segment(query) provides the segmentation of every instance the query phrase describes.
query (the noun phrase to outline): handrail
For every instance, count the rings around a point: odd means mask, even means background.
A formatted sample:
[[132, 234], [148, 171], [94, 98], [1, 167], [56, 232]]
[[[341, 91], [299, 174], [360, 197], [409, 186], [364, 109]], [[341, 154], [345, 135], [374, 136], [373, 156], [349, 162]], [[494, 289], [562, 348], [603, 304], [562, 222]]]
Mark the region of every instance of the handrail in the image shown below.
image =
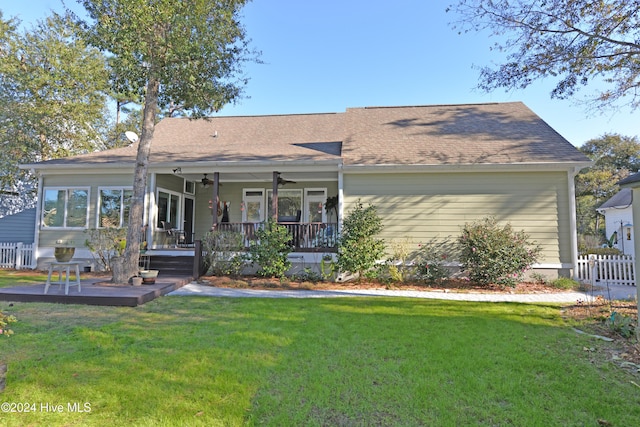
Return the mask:
[[[334, 250], [337, 246], [337, 223], [309, 222], [311, 223], [287, 222], [278, 222], [278, 224], [286, 227], [291, 235], [291, 244], [295, 251], [321, 251]], [[249, 248], [252, 241], [257, 241], [256, 231], [264, 227], [264, 223], [243, 222], [243, 223], [218, 223], [216, 229], [222, 231], [231, 231], [239, 233], [243, 235], [245, 248]]]

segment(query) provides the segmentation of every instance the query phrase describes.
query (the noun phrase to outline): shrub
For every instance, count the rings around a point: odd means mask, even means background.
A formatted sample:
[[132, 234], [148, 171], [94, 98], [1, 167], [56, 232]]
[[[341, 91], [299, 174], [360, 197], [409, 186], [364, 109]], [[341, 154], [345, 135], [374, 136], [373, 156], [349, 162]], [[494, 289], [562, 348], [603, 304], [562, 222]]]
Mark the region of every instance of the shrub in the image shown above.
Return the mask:
[[588, 254], [591, 249], [595, 248], [600, 248], [602, 245], [603, 237], [598, 235], [588, 234], [580, 234], [578, 237], [578, 251], [580, 255]]
[[588, 249], [583, 253], [580, 254], [582, 255], [622, 255], [622, 253], [619, 249], [615, 248], [604, 247], [600, 247], [598, 248], [592, 248]]
[[374, 237], [383, 229], [381, 219], [377, 214], [376, 208], [371, 205], [365, 208], [359, 199], [353, 208], [346, 216], [343, 222], [342, 232], [338, 240], [337, 264], [340, 271], [345, 272], [356, 273], [361, 278], [375, 267], [377, 261], [383, 258], [385, 247], [384, 240]]
[[309, 267], [305, 267], [304, 270], [294, 275], [292, 278], [299, 281], [304, 282], [310, 282], [316, 284], [324, 278], [320, 274]]
[[252, 241], [249, 250], [252, 263], [257, 264], [260, 268], [257, 274], [264, 277], [276, 277], [283, 278], [287, 270], [292, 266], [287, 256], [291, 251], [291, 236], [287, 228], [276, 223], [270, 218], [265, 224], [263, 228], [256, 230], [257, 241]]
[[203, 248], [207, 253], [206, 261], [208, 267], [208, 271], [215, 275], [220, 276], [224, 275], [235, 276], [240, 275], [247, 262], [247, 258], [244, 252], [244, 238], [241, 233], [230, 231], [213, 231], [206, 234], [203, 239]]
[[580, 287], [580, 283], [572, 279], [564, 277], [560, 277], [560, 278], [555, 279], [550, 282], [551, 286], [558, 289], [577, 289]]
[[10, 336], [14, 334], [13, 330], [6, 327], [11, 323], [13, 323], [17, 322], [17, 319], [12, 315], [6, 315], [5, 313], [1, 312], [0, 313], [0, 335]]
[[635, 323], [633, 318], [617, 312], [614, 310], [609, 318], [609, 326], [612, 331], [616, 332], [625, 338], [629, 338], [634, 335], [635, 327]]
[[122, 254], [124, 251], [125, 240], [127, 231], [125, 228], [121, 228], [107, 227], [109, 228], [91, 229], [85, 231], [88, 236], [85, 242], [85, 246], [92, 252], [92, 255], [100, 267], [98, 269], [105, 271], [111, 271], [111, 259]]
[[391, 243], [392, 254], [385, 264], [379, 266], [378, 279], [386, 281], [387, 280], [393, 282], [402, 282], [415, 276], [415, 266], [410, 260], [410, 249], [412, 245], [410, 238], [406, 238], [400, 242], [395, 241]]
[[415, 262], [417, 266], [417, 278], [431, 284], [449, 278], [451, 273], [444, 263], [452, 261], [455, 257], [455, 249], [454, 245], [449, 238], [441, 240], [434, 238], [427, 242], [419, 245], [419, 249], [415, 258]]
[[460, 250], [460, 262], [472, 281], [482, 285], [497, 284], [509, 286], [514, 286], [520, 281], [525, 270], [537, 261], [541, 248], [533, 243], [528, 242], [529, 236], [522, 231], [518, 232], [514, 231], [509, 223], [500, 227], [494, 218], [488, 217], [475, 222], [465, 224], [461, 236], [457, 239]]

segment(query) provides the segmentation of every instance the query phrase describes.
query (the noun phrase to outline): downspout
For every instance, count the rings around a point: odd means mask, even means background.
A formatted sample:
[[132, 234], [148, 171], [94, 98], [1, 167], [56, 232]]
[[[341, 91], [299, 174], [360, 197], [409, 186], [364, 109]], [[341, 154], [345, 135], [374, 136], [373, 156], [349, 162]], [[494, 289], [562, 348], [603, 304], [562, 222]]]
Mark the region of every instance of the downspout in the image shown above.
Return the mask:
[[578, 237], [577, 232], [576, 206], [575, 177], [581, 169], [576, 167], [574, 169], [567, 172], [568, 178], [569, 201], [570, 217], [571, 250], [572, 266], [572, 275], [574, 280], [578, 281], [578, 245], [577, 241]]
[[155, 193], [156, 189], [156, 178], [157, 174], [155, 172], [150, 175], [149, 186], [147, 190], [147, 224], [148, 226], [146, 230], [147, 233], [146, 240], [148, 243], [148, 249], [151, 249], [151, 243], [153, 243], [153, 234], [156, 227], [155, 209], [156, 205]]
[[[31, 267], [37, 268], [38, 260], [40, 257], [39, 236], [39, 232], [41, 227], [41, 209], [43, 201], [42, 195], [43, 193], [43, 177], [38, 173], [38, 185], [36, 203], [36, 216], [34, 238], [33, 259]], [[36, 174], [35, 170], [31, 170], [32, 173]]]
[[338, 166], [338, 194], [337, 227], [338, 235], [340, 235], [342, 230], [343, 217], [344, 201], [344, 184], [343, 169], [343, 165], [341, 162]]

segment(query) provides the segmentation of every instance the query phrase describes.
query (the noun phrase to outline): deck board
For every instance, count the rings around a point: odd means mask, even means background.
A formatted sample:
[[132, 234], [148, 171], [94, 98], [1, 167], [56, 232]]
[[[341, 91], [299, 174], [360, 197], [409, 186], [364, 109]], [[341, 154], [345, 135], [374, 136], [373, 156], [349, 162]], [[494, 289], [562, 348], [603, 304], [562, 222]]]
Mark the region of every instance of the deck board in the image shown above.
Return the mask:
[[0, 288], [0, 301], [25, 302], [42, 302], [66, 304], [100, 305], [105, 306], [124, 306], [133, 307], [144, 304], [179, 288], [191, 282], [194, 278], [185, 276], [169, 276], [165, 277], [158, 277], [155, 284], [136, 286], [106, 284], [98, 280], [82, 280], [80, 293], [76, 287], [70, 287], [68, 296], [64, 294], [64, 286], [52, 285], [46, 295], [44, 292], [45, 284], [25, 285], [12, 287]]

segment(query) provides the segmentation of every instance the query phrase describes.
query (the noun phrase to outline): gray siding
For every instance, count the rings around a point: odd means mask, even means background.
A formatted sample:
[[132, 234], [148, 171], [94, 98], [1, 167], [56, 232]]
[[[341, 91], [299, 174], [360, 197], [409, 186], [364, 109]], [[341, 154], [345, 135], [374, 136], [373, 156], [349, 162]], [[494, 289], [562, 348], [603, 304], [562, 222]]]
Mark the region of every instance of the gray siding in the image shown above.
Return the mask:
[[36, 208], [28, 209], [19, 213], [0, 218], [0, 242], [14, 242], [33, 243], [35, 236], [35, 230]]

